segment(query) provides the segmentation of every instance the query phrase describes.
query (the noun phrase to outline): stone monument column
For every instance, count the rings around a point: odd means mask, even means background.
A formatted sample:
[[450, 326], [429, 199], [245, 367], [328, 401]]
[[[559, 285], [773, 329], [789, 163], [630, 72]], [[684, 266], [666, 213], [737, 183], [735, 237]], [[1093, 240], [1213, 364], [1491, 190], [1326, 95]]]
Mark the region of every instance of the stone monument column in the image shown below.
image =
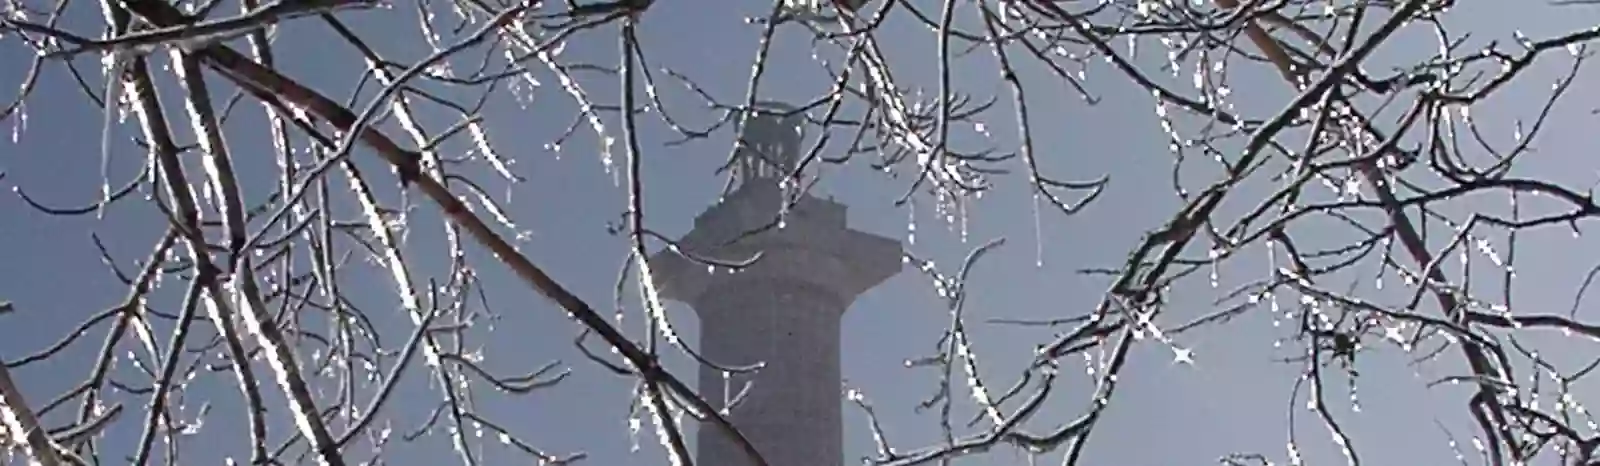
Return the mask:
[[[678, 242], [688, 255], [738, 262], [759, 253], [759, 260], [742, 270], [714, 269], [666, 249], [650, 259], [662, 298], [691, 304], [701, 319], [700, 354], [710, 361], [731, 367], [765, 364], [758, 372], [730, 374], [713, 367], [701, 366], [699, 391], [713, 407], [726, 411], [726, 416], [755, 446], [771, 466], [839, 466], [843, 464], [840, 371], [840, 321], [854, 298], [896, 274], [903, 267], [899, 241], [848, 229], [844, 205], [805, 194], [784, 213], [782, 227], [751, 233], [775, 222], [786, 195], [779, 182], [790, 173], [799, 156], [800, 136], [798, 119], [753, 115], [745, 122], [737, 155], [738, 186], [728, 197], [696, 218], [694, 230]], [[746, 466], [745, 455], [729, 436], [704, 423], [698, 435], [696, 464], [707, 466]]]

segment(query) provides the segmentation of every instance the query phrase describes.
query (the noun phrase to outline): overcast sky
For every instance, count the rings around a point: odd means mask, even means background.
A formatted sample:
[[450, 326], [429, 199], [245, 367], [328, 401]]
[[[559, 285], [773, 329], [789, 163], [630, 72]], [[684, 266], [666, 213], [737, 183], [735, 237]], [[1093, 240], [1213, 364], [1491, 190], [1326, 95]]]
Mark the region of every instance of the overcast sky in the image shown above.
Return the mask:
[[[1077, 273], [1078, 269], [1119, 266], [1143, 233], [1166, 222], [1180, 204], [1169, 187], [1172, 161], [1149, 94], [1097, 61], [1086, 72], [1087, 87], [1101, 100], [1092, 106], [1039, 65], [1023, 69], [1044, 170], [1060, 179], [1111, 178], [1107, 192], [1079, 215], [1066, 218], [1031, 198], [1018, 164], [987, 194], [947, 221], [923, 195], [908, 209], [893, 205], [911, 180], [871, 171], [866, 155], [843, 167], [825, 167], [819, 193], [849, 204], [852, 227], [904, 240], [908, 250], [952, 273], [971, 248], [1003, 236], [1008, 243], [976, 268], [967, 306], [979, 361], [995, 390], [1008, 388], [1053, 330], [984, 324], [991, 318], [1046, 319], [1083, 315], [1099, 301], [1107, 280]], [[8, 191], [15, 187], [52, 206], [77, 206], [99, 198], [100, 114], [63, 67], [52, 63], [29, 101], [16, 138], [0, 145], [5, 194], [0, 196], [0, 299], [13, 301], [18, 312], [0, 317], [0, 359], [12, 360], [54, 342], [87, 317], [122, 301], [125, 291], [103, 265], [89, 235], [98, 234], [123, 267], [148, 254], [165, 225], [150, 205], [119, 204], [104, 216], [52, 217], [37, 213]], [[1194, 352], [1195, 364], [1175, 364], [1173, 347], [1148, 340], [1137, 346], [1107, 415], [1097, 428], [1082, 464], [1145, 466], [1210, 463], [1231, 452], [1258, 452], [1285, 463], [1289, 412], [1306, 413], [1289, 395], [1300, 365], [1280, 363], [1297, 343], [1273, 344], [1292, 333], [1263, 308], [1224, 325], [1175, 336], [1175, 343]], [[576, 106], [547, 71], [532, 101], [519, 102], [502, 91], [484, 110], [490, 138], [526, 183], [489, 182], [525, 236], [521, 251], [597, 309], [607, 312], [627, 242], [605, 230], [625, 209], [626, 190], [598, 153], [597, 138], [586, 123], [560, 148], [550, 146], [574, 120]], [[588, 451], [591, 465], [665, 465], [648, 429], [631, 438], [627, 413], [631, 383], [582, 358], [571, 345], [580, 327], [474, 246], [468, 249], [499, 318], [483, 343], [486, 368], [517, 375], [558, 359], [573, 372], [566, 381], [528, 396], [503, 396], [483, 388], [483, 410], [533, 444], [554, 453]], [[929, 356], [950, 317], [927, 279], [909, 269], [856, 301], [844, 320], [843, 377], [876, 404], [895, 447], [904, 450], [939, 442], [936, 413], [916, 413], [915, 406], [935, 392], [937, 372], [903, 367], [904, 360]], [[1475, 430], [1466, 416], [1467, 389], [1425, 385], [1462, 369], [1456, 353], [1419, 366], [1393, 345], [1376, 344], [1360, 362], [1359, 413], [1352, 411], [1344, 376], [1336, 375], [1327, 395], [1368, 465], [1451, 464], [1455, 457], [1442, 425], [1467, 449]], [[640, 29], [651, 65], [681, 71], [725, 103], [743, 99], [761, 27], [741, 20], [765, 12], [766, 2], [662, 2], [647, 13]], [[715, 201], [722, 185], [713, 170], [728, 153], [731, 133], [675, 146], [671, 129], [652, 116], [641, 125], [648, 226], [673, 237], [689, 231], [693, 217]], [[1583, 190], [1596, 182], [1594, 77], [1586, 73], [1541, 132], [1538, 149], [1516, 172]], [[1517, 300], [1532, 312], [1565, 312], [1594, 255], [1594, 242], [1556, 228], [1527, 235], [1518, 250]], [[1550, 8], [1538, 2], [1463, 2], [1444, 17], [1456, 38], [1471, 30], [1466, 47], [1511, 43], [1515, 30], [1537, 39], [1599, 24], [1600, 8]], [[360, 57], [318, 20], [296, 20], [277, 29], [281, 72], [340, 101], [348, 98], [359, 73]], [[246, 427], [230, 374], [215, 371], [194, 381], [184, 414], [192, 418], [208, 400], [213, 404], [200, 441], [189, 442], [185, 465], [248, 457]], [[261, 202], [274, 188], [277, 173], [259, 105], [245, 97], [229, 124], [229, 140], [249, 202]], [[805, 33], [792, 27], [776, 43], [760, 95], [773, 100], [804, 101], [827, 90], [829, 78], [816, 69]], [[1569, 55], [1556, 54], [1474, 113], [1502, 144], [1509, 144], [1514, 119], [1533, 117], [1553, 81], [1572, 63]], [[1244, 257], [1221, 269], [1214, 289], [1203, 271], [1177, 286], [1158, 325], [1175, 326], [1214, 310], [1222, 293], [1270, 271], [1260, 255]], [[901, 15], [878, 35], [902, 85], [936, 92], [935, 36]], [[420, 59], [429, 51], [414, 30], [416, 12], [407, 3], [393, 9], [352, 12], [343, 16], [382, 53], [403, 64]], [[83, 379], [107, 327], [101, 326], [57, 361], [14, 372], [35, 407]], [[371, 262], [354, 261], [345, 286], [398, 345], [410, 324], [393, 298], [393, 287]], [[1231, 80], [1237, 112], [1263, 119], [1280, 110], [1290, 95], [1283, 82], [1257, 65], [1235, 66]], [[1091, 385], [1083, 357], [1066, 358], [1056, 400], [1029, 427], [1051, 429], [1087, 410]], [[442, 230], [435, 208], [413, 195], [416, 208], [406, 242], [425, 276], [444, 279]], [[1419, 24], [1405, 30], [1367, 66], [1378, 75], [1437, 52], [1430, 30]], [[388, 413], [396, 432], [408, 431], [425, 419], [439, 397], [415, 371]], [[955, 146], [1015, 148], [1016, 120], [1004, 102], [977, 127], [960, 127]], [[952, 69], [960, 90], [1010, 101], [986, 51], [981, 49]], [[617, 35], [609, 28], [578, 35], [562, 54], [568, 62], [616, 63]], [[393, 445], [386, 464], [409, 466], [455, 461], [441, 433], [426, 441]], [[143, 151], [127, 141], [139, 131], [132, 116], [114, 129], [113, 180], [128, 180], [143, 160]], [[31, 52], [12, 37], [0, 37], [0, 97], [12, 98]], [[1302, 414], [1296, 426], [1300, 450], [1317, 465], [1342, 461], [1324, 429]], [[657, 74], [668, 111], [696, 127], [713, 121], [696, 96]], [[863, 414], [846, 406], [846, 461], [873, 454]], [[181, 142], [192, 142], [170, 72], [158, 67], [168, 93], [162, 96]], [[84, 36], [99, 35], [97, 6], [76, 1], [65, 25]], [[132, 452], [143, 414], [125, 419], [107, 436], [108, 451]], [[1529, 339], [1552, 354], [1591, 355], [1595, 345], [1554, 335]], [[580, 81], [599, 103], [617, 102], [614, 78], [579, 71]], [[1505, 197], [1483, 197], [1449, 207], [1458, 220], [1470, 209], [1505, 210]], [[693, 342], [699, 322], [681, 304], [671, 305], [676, 326]], [[1025, 464], [1024, 456], [1002, 449], [963, 464]], [[355, 157], [375, 180], [391, 180], [373, 153], [358, 147]], [[168, 282], [152, 304], [174, 313], [183, 287]], [[1154, 76], [1164, 53], [1151, 41], [1137, 59]], [[442, 112], [420, 116], [436, 133], [455, 122]], [[1348, 230], [1305, 233], [1313, 241], [1349, 241]], [[668, 360], [685, 380], [694, 381], [694, 367], [676, 354]], [[486, 464], [515, 464], [510, 453], [493, 448]], [[634, 305], [623, 325], [638, 335], [642, 322]], [[235, 91], [210, 75], [219, 102]], [[1246, 198], [1223, 208], [1236, 216], [1258, 198]], [[139, 412], [146, 397], [122, 395], [119, 399]], [[959, 420], [971, 414], [971, 398], [960, 395]], [[1370, 261], [1361, 270], [1368, 291], [1376, 268]], [[280, 417], [285, 406], [274, 388], [268, 397]], [[467, 103], [471, 92], [435, 86]], [[126, 342], [118, 356], [142, 351]], [[137, 374], [124, 360], [121, 375]], [[274, 429], [275, 445], [288, 427]], [[400, 199], [385, 187], [386, 202]], [[85, 76], [98, 89], [98, 73]]]

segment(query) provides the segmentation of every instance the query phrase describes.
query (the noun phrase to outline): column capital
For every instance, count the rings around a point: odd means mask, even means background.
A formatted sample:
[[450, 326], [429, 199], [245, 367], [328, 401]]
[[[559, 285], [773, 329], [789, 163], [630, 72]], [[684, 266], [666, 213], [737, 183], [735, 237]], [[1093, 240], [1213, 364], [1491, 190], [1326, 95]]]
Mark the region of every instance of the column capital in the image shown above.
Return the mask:
[[897, 240], [849, 229], [845, 223], [844, 205], [806, 195], [786, 214], [783, 227], [747, 234], [771, 223], [782, 195], [777, 186], [751, 185], [744, 187], [696, 219], [696, 228], [677, 243], [679, 248], [690, 255], [721, 261], [738, 262], [760, 255], [756, 262], [739, 271], [706, 266], [669, 249], [658, 252], [649, 259], [662, 298], [693, 304], [704, 293], [730, 284], [751, 280], [802, 283], [824, 290], [846, 303], [898, 273], [903, 267], [902, 248]]

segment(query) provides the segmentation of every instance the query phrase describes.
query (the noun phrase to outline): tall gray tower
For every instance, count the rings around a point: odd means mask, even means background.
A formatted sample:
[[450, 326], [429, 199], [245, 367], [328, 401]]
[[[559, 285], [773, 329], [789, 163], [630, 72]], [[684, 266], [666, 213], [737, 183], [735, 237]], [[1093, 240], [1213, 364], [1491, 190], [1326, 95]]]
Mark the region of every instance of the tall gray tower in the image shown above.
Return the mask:
[[[701, 367], [698, 390], [713, 406], [726, 411], [730, 421], [746, 435], [771, 466], [837, 466], [843, 464], [840, 370], [840, 321], [855, 297], [895, 275], [903, 267], [899, 241], [848, 229], [844, 204], [805, 195], [785, 213], [782, 227], [748, 234], [772, 223], [786, 197], [779, 183], [799, 161], [802, 117], [749, 116], [742, 127], [735, 168], [738, 185], [725, 199], [696, 218], [694, 230], [680, 240], [680, 247], [691, 255], [738, 262], [760, 252], [760, 260], [737, 272], [711, 269], [666, 249], [650, 258], [662, 298], [687, 303], [697, 310], [701, 323], [700, 353], [710, 361], [730, 367], [766, 363], [757, 373], [728, 374], [713, 367]], [[744, 454], [728, 436], [705, 425], [698, 437], [696, 464], [707, 466], [745, 466]], [[783, 111], [793, 107], [767, 103], [766, 108]]]

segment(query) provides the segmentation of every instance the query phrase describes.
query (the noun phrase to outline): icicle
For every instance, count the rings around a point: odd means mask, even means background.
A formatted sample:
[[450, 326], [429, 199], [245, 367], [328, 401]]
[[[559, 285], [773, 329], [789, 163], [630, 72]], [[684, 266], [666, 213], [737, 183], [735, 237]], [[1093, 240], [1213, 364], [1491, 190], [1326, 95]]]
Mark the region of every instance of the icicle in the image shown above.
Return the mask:
[[28, 114], [25, 100], [17, 103], [15, 114], [17, 118], [13, 123], [11, 134], [11, 143], [18, 144], [20, 140], [20, 136], [26, 128]]
[[1219, 248], [1213, 248], [1209, 253], [1209, 259], [1212, 261], [1209, 276], [1210, 284], [1211, 288], [1215, 289], [1220, 287], [1219, 268], [1220, 270], [1220, 258], [1224, 255], [1224, 251]]
[[1036, 240], [1035, 245], [1035, 264], [1037, 268], [1043, 268], [1044, 256], [1043, 246], [1045, 241], [1042, 234], [1042, 224], [1040, 208], [1040, 195], [1036, 190], [1032, 197], [1033, 223]]
[[628, 419], [628, 431], [631, 444], [630, 447], [630, 452], [638, 452], [641, 448], [638, 435], [641, 429], [641, 422], [636, 414]]
[[113, 132], [113, 116], [121, 106], [123, 88], [121, 78], [123, 70], [130, 58], [126, 56], [126, 52], [119, 52], [108, 53], [104, 58], [105, 66], [105, 77], [106, 81], [103, 102], [106, 107], [103, 116], [101, 138], [101, 159], [100, 167], [102, 179], [102, 201], [96, 210], [96, 219], [103, 219], [105, 208], [110, 202], [112, 195], [112, 188], [110, 178], [111, 137]]
[[960, 224], [960, 241], [965, 244], [969, 239], [969, 224], [968, 201], [964, 201], [957, 205]]
[[778, 183], [780, 195], [777, 229], [786, 229], [787, 223], [787, 219], [789, 212], [792, 187], [795, 183], [792, 183], [789, 177], [785, 176]]
[[908, 204], [908, 222], [907, 245], [915, 245], [916, 241], [916, 217], [915, 213], [916, 209], [915, 202], [913, 201]]

